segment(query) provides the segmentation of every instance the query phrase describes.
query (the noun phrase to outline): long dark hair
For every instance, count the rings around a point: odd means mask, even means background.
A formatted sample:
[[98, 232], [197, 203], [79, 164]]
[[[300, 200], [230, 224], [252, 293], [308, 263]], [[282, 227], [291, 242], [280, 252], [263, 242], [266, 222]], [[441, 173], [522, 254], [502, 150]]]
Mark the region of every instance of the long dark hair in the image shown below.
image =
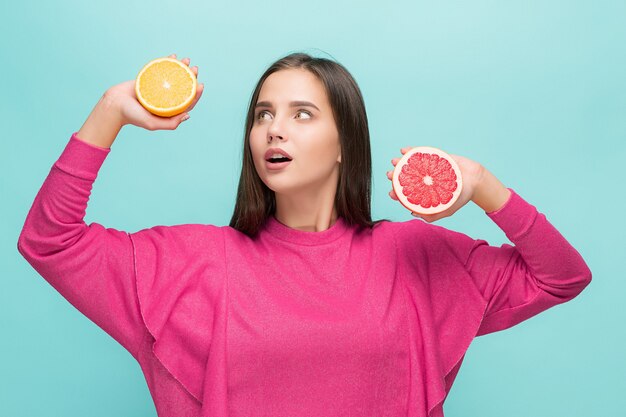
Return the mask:
[[274, 192], [263, 183], [255, 168], [249, 144], [249, 137], [254, 121], [255, 106], [263, 83], [270, 74], [284, 69], [306, 69], [318, 78], [324, 84], [337, 126], [341, 149], [341, 159], [335, 204], [338, 215], [349, 225], [357, 224], [369, 228], [389, 219], [371, 220], [371, 155], [368, 122], [364, 102], [358, 85], [346, 68], [337, 62], [324, 58], [313, 57], [306, 53], [298, 52], [287, 55], [270, 65], [258, 81], [251, 98], [247, 114], [244, 139], [242, 167], [234, 211], [229, 225], [253, 238], [269, 217], [275, 213], [276, 205]]

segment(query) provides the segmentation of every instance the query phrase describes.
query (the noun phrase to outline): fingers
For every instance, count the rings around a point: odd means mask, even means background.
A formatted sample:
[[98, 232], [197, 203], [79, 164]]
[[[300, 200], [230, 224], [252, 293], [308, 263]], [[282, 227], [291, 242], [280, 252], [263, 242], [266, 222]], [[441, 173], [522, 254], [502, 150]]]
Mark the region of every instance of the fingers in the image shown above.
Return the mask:
[[[393, 189], [389, 192], [390, 197], [395, 200], [398, 200], [398, 198], [396, 194]], [[393, 176], [393, 171], [387, 171], [387, 178], [390, 180], [392, 180]]]
[[[411, 149], [413, 148], [411, 147], [403, 147], [405, 148], [401, 148], [401, 153], [404, 154]], [[394, 166], [399, 162], [401, 158], [393, 158], [391, 161]]]
[[[194, 108], [196, 104], [200, 98], [203, 92], [204, 88], [204, 84], [200, 83], [197, 85], [196, 96], [192, 104], [184, 111], [187, 113]], [[195, 66], [189, 69], [194, 73], [197, 79], [198, 75], [198, 68], [199, 67]], [[180, 61], [189, 66], [190, 64], [190, 58], [184, 58]], [[177, 54], [170, 54], [168, 57], [176, 59]], [[182, 115], [179, 116], [182, 117]]]
[[159, 129], [166, 130], [173, 130], [177, 129], [180, 124], [189, 119], [189, 116], [187, 112], [178, 115], [170, 118], [170, 119], [166, 121], [162, 121], [160, 124]]
[[[171, 54], [167, 57], [177, 59], [177, 54]], [[185, 58], [180, 61], [183, 62], [186, 60], [189, 60], [189, 58]], [[189, 62], [185, 63], [188, 64], [188, 63]]]
[[[196, 66], [190, 68], [196, 77], [197, 79], [198, 75], [198, 67]], [[190, 58], [184, 58], [181, 60], [179, 60], [188, 66], [190, 65]], [[176, 54], [172, 54], [168, 56], [171, 58], [177, 59], [176, 58]]]
[[196, 97], [192, 103], [186, 110], [186, 112], [188, 112], [194, 108], [196, 104], [199, 100], [202, 94], [204, 89], [204, 85], [203, 83], [199, 83], [197, 87], [196, 93]]
[[420, 217], [420, 218], [428, 223], [431, 223], [438, 220], [443, 217], [440, 215], [420, 215], [416, 213], [412, 213], [412, 215], [416, 217]]
[[189, 116], [188, 112], [184, 112], [181, 116], [180, 118], [179, 116], [178, 123], [176, 125], [177, 128], [180, 123], [181, 123], [189, 119], [190, 118], [190, 114]]
[[[196, 66], [194, 66], [189, 69], [194, 73], [197, 79], [198, 75], [198, 67]], [[190, 58], [184, 58], [184, 59], [180, 61], [182, 62], [188, 66], [190, 65]]]
[[166, 127], [165, 125], [163, 129], [174, 130], [182, 123], [190, 117], [187, 111], [184, 112], [176, 116], [171, 118], [170, 120], [166, 122]]
[[182, 113], [174, 116], [168, 117], [163, 117], [155, 115], [151, 115], [149, 121], [146, 126], [147, 129], [152, 131], [161, 130], [174, 130], [184, 121], [189, 119], [189, 117], [184, 118], [189, 115], [187, 111]]
[[[396, 164], [402, 159], [400, 158], [393, 158], [391, 161], [392, 165], [394, 166], [398, 165]], [[401, 148], [401, 153], [404, 154], [414, 147], [403, 147], [405, 148]], [[392, 179], [393, 171], [387, 171], [387, 176], [390, 180]]]

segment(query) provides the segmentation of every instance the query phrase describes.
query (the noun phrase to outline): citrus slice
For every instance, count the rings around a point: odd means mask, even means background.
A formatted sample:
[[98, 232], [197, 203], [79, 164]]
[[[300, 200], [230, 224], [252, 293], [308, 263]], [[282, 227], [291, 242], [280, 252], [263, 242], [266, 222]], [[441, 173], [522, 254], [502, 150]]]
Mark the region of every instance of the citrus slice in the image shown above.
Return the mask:
[[164, 57], [152, 60], [143, 67], [136, 77], [135, 90], [137, 98], [143, 107], [155, 115], [169, 117], [182, 113], [189, 107], [195, 98], [197, 87], [197, 78], [187, 65], [176, 59]]
[[450, 155], [439, 149], [433, 147], [423, 146], [413, 148], [406, 152], [395, 166], [392, 179], [393, 189], [401, 204], [408, 209], [418, 214], [435, 214], [446, 210], [457, 200], [460, 195], [462, 187], [462, 181], [461, 172], [456, 162]]

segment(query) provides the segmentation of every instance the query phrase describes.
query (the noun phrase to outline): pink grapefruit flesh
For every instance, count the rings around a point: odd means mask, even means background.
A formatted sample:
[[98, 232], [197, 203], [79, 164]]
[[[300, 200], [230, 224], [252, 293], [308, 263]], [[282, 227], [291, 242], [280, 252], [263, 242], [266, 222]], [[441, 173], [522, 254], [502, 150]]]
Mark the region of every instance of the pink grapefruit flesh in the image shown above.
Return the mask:
[[425, 146], [411, 148], [396, 164], [393, 174], [392, 181], [393, 189], [401, 204], [408, 209], [418, 214], [435, 214], [444, 211], [454, 204], [461, 192], [462, 186], [461, 172], [455, 160], [448, 154], [437, 148]]

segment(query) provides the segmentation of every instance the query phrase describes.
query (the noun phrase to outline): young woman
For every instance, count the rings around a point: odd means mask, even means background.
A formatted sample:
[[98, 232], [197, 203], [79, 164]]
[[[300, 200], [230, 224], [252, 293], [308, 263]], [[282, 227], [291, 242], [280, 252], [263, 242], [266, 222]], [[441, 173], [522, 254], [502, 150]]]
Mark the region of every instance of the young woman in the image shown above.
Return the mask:
[[[18, 251], [69, 302], [124, 346], [141, 365], [159, 416], [442, 416], [444, 402], [473, 337], [507, 329], [553, 306], [574, 299], [591, 281], [591, 272], [580, 255], [536, 208], [504, 185], [480, 164], [453, 154], [462, 171], [465, 189], [456, 204], [440, 215], [404, 221], [370, 220], [371, 156], [366, 112], [360, 90], [348, 71], [336, 62], [296, 52], [277, 61], [264, 72], [252, 95], [246, 121], [242, 170], [231, 225], [192, 224], [157, 226], [130, 233], [83, 221], [92, 185], [121, 127], [131, 124], [151, 130], [177, 128], [186, 114], [163, 118], [147, 113], [134, 97], [134, 80], [109, 88], [79, 131], [74, 133], [42, 185], [27, 216], [18, 241]], [[482, 208], [514, 244], [498, 247], [431, 223], [456, 211], [470, 200]], [[290, 159], [281, 166], [267, 160], [279, 153]], [[204, 91], [201, 83], [192, 109]]]

